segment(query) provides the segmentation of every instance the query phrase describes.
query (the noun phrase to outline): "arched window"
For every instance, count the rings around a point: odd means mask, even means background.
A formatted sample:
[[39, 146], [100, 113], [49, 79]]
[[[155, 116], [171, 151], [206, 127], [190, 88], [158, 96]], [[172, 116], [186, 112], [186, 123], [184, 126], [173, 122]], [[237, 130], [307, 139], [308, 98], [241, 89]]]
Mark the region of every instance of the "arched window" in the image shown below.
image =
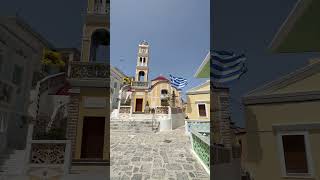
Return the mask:
[[110, 4], [110, 1], [108, 0], [94, 0], [94, 12], [99, 14], [103, 14], [108, 12], [108, 9], [107, 4]]
[[110, 51], [110, 35], [108, 31], [104, 29], [98, 29], [92, 33], [91, 39], [90, 58], [89, 60], [92, 61], [106, 61], [109, 59]]
[[161, 102], [161, 106], [168, 106], [169, 105], [168, 94], [168, 90], [164, 89], [161, 90], [160, 100]]
[[161, 95], [167, 95], [168, 93], [169, 92], [165, 89], [162, 89], [161, 91]]
[[142, 71], [140, 71], [138, 75], [138, 81], [143, 81], [145, 76], [145, 73]]

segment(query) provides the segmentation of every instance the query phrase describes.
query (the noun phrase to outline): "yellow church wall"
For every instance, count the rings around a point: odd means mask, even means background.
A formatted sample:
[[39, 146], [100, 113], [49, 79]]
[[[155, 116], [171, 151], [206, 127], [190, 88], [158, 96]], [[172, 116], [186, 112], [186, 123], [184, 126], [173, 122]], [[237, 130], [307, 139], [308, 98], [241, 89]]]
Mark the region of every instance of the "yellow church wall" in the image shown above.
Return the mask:
[[161, 99], [160, 101], [161, 90], [165, 89], [167, 90], [169, 94], [172, 94], [174, 90], [175, 92], [177, 101], [179, 102], [175, 104], [177, 107], [181, 107], [182, 105], [180, 101], [181, 97], [180, 93], [174, 88], [173, 88], [169, 82], [163, 81], [162, 82], [156, 81], [159, 83], [152, 83], [155, 85], [151, 90], [149, 94], [149, 105], [153, 107], [160, 106], [161, 106]]
[[[110, 118], [109, 110], [109, 108], [110, 110], [108, 101], [109, 97], [107, 96], [108, 92], [108, 88], [81, 88], [80, 91], [79, 115], [77, 129], [76, 146], [75, 159], [80, 159], [81, 157], [82, 134], [83, 130], [83, 125], [84, 117], [105, 117], [105, 133], [104, 144], [110, 144], [106, 141], [110, 140], [108, 136], [109, 132], [108, 122]], [[105, 98], [107, 103], [105, 108], [90, 108], [84, 107], [83, 103], [84, 101], [84, 97], [96, 97]], [[103, 157], [104, 160], [108, 160], [110, 151], [109, 152], [110, 147], [104, 146]]]

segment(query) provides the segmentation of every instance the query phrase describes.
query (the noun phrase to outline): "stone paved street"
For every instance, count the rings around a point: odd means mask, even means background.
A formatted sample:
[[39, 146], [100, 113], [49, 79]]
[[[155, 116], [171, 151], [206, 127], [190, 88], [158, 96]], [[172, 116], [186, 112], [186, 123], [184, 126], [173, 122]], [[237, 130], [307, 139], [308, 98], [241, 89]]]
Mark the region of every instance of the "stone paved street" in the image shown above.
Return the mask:
[[189, 139], [189, 137], [184, 134], [184, 126], [175, 130], [168, 132], [149, 133], [125, 132], [121, 132], [111, 131], [111, 180], [138, 180], [157, 179], [180, 180], [189, 180], [187, 179], [200, 180], [209, 179], [209, 176], [204, 169], [191, 152], [191, 145]]

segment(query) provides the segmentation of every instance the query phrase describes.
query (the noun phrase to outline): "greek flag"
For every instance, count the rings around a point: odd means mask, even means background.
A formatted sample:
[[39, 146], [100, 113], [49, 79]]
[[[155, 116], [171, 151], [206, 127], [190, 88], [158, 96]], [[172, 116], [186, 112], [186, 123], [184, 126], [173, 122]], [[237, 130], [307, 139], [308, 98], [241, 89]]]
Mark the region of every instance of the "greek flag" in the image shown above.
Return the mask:
[[170, 73], [170, 79], [171, 85], [177, 88], [177, 89], [181, 89], [187, 85], [187, 79], [181, 78], [182, 77], [178, 77], [172, 76]]
[[211, 59], [212, 57], [211, 66], [211, 70], [210, 74], [212, 79], [213, 79], [213, 82], [223, 83], [238, 79], [244, 74], [247, 70], [245, 63], [246, 57], [244, 54], [239, 55], [235, 55], [233, 52], [223, 51], [211, 51]]

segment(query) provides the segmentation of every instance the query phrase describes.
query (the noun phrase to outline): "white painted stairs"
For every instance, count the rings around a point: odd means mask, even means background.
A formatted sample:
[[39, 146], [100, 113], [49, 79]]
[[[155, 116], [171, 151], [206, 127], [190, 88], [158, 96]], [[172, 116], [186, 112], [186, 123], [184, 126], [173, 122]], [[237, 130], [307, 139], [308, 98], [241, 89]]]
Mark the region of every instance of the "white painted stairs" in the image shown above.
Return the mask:
[[24, 174], [25, 156], [25, 150], [10, 150], [12, 151], [7, 151], [1, 154], [0, 155], [0, 180], [5, 179], [19, 179], [19, 177], [24, 177], [23, 174]]

